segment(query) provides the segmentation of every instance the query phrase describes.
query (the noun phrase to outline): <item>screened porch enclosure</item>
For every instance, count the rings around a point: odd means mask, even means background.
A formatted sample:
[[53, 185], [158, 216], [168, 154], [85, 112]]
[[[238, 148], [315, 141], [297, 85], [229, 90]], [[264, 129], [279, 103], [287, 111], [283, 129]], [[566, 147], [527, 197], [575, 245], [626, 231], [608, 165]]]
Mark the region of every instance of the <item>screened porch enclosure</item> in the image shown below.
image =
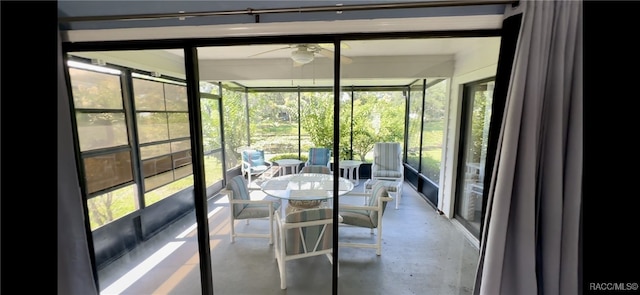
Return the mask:
[[[207, 199], [217, 196], [228, 180], [241, 173], [241, 152], [246, 149], [265, 150], [265, 160], [296, 159], [304, 163], [311, 148], [322, 147], [332, 149], [331, 160], [354, 160], [364, 162], [358, 168], [361, 184], [370, 177], [374, 143], [379, 142], [399, 142], [402, 146], [405, 184], [440, 213], [451, 216], [446, 209], [453, 204], [451, 187], [455, 180], [456, 137], [459, 89], [461, 84], [495, 75], [499, 41], [497, 37], [460, 38], [462, 51], [448, 54], [433, 52], [421, 56], [415, 52], [434, 46], [418, 45], [418, 40], [350, 40], [338, 51], [352, 60], [337, 73], [332, 58], [317, 55], [311, 63], [300, 65], [289, 59], [287, 50], [266, 51], [289, 46], [284, 44], [233, 46], [204, 46], [195, 48], [198, 57], [188, 61], [182, 49], [153, 49], [67, 52], [71, 96], [81, 162], [80, 177], [84, 187], [98, 273], [112, 269], [108, 266], [117, 261], [126, 269], [135, 267], [135, 262], [126, 263], [130, 254], [144, 252], [153, 237], [175, 226], [174, 222], [194, 213], [194, 188], [199, 180], [195, 176], [197, 150], [192, 149], [194, 140], [201, 143]], [[198, 63], [198, 116], [190, 105], [187, 69], [190, 63]], [[380, 56], [365, 55], [377, 47]], [[192, 133], [193, 125], [198, 125], [200, 134]], [[223, 223], [209, 225], [214, 228], [227, 226]], [[335, 140], [339, 147], [337, 155], [333, 151]]]

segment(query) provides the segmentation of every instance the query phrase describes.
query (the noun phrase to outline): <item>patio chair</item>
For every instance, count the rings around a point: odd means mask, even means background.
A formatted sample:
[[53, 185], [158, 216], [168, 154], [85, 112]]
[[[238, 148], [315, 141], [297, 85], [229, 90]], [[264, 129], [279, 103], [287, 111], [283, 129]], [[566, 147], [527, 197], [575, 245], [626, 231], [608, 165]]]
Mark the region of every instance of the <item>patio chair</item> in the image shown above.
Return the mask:
[[286, 262], [292, 260], [322, 255], [326, 255], [330, 263], [333, 263], [332, 253], [333, 249], [333, 211], [329, 208], [315, 208], [295, 211], [286, 215], [285, 219], [280, 218], [280, 213], [276, 211], [276, 221], [277, 225], [276, 236], [275, 255], [277, 262], [280, 275], [280, 281], [281, 289], [286, 289], [287, 285], [286, 276]]
[[[374, 144], [374, 159], [371, 168], [371, 180], [374, 181], [380, 180], [393, 181], [398, 181], [403, 182], [404, 178], [404, 168], [402, 162], [402, 152], [400, 143], [394, 142], [379, 142]], [[400, 190], [397, 192], [397, 196], [402, 194], [402, 185], [399, 185]]]
[[270, 170], [272, 163], [265, 160], [264, 154], [264, 150], [254, 150], [248, 149], [242, 151], [242, 161], [241, 170], [243, 175], [247, 177], [248, 181], [248, 185], [252, 183], [251, 178], [259, 176], [264, 173]]
[[375, 228], [377, 236], [375, 243], [362, 243], [348, 242], [348, 236], [340, 235], [342, 239], [338, 244], [342, 247], [373, 248], [376, 249], [376, 255], [380, 256], [382, 247], [382, 218], [388, 202], [394, 200], [388, 194], [386, 187], [383, 182], [376, 182], [373, 186], [370, 192], [351, 192], [339, 197], [343, 199], [351, 197], [364, 197], [368, 202], [364, 205], [345, 204], [341, 203], [339, 206], [339, 214], [342, 219], [340, 225], [344, 225], [352, 227], [369, 228], [372, 235]]
[[307, 162], [305, 162], [305, 166], [325, 166], [331, 169], [330, 155], [331, 155], [329, 148], [319, 148], [310, 148]]
[[[245, 178], [241, 175], [237, 175], [227, 183], [225, 192], [228, 196], [230, 212], [230, 233], [231, 243], [235, 242], [235, 237], [269, 238], [269, 244], [273, 244], [273, 236], [274, 214], [280, 207], [281, 203], [274, 200], [252, 200], [247, 185]], [[253, 233], [237, 233], [235, 230], [235, 220], [246, 220], [246, 224], [249, 224], [250, 219], [268, 219], [269, 223], [269, 234]]]
[[331, 174], [331, 169], [325, 166], [306, 166], [301, 169], [300, 173], [314, 173], [327, 174]]

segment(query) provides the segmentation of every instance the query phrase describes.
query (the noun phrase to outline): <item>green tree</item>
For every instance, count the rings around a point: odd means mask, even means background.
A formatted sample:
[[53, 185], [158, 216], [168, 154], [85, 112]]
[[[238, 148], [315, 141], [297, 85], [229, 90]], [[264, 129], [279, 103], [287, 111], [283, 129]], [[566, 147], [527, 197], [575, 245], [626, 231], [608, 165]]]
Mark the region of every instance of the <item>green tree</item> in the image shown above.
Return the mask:
[[227, 168], [234, 167], [239, 164], [240, 154], [237, 149], [247, 145], [247, 131], [245, 127], [247, 123], [247, 119], [245, 111], [244, 94], [238, 91], [223, 89], [223, 106], [224, 126], [225, 140], [226, 162]]
[[[404, 103], [397, 103], [404, 100], [401, 92], [359, 92], [354, 100], [353, 119], [350, 115], [350, 101], [343, 103], [340, 112], [340, 145], [343, 149], [340, 158], [351, 158], [349, 148], [352, 142], [350, 137], [351, 127], [353, 125], [353, 144], [352, 148], [354, 156], [364, 162], [366, 156], [373, 148], [375, 142], [402, 142], [404, 126]], [[332, 93], [316, 93], [315, 95], [303, 100], [301, 119], [301, 127], [308, 132], [315, 146], [332, 148], [334, 126]]]
[[487, 97], [487, 93], [483, 91], [477, 91], [474, 98], [473, 102], [472, 125], [472, 148], [470, 158], [473, 162], [480, 162], [483, 149], [484, 149], [483, 144], [485, 144], [483, 137], [485, 130], [489, 126], [485, 126], [486, 122], [485, 123], [486, 116], [490, 116], [490, 109], [488, 110], [488, 106], [489, 102]]
[[365, 156], [373, 149], [375, 142], [403, 142], [404, 119], [404, 98], [401, 92], [358, 92], [354, 100], [353, 131], [353, 150], [354, 156], [358, 156], [360, 161], [365, 161]]
[[333, 146], [334, 119], [333, 112], [333, 94], [328, 92], [317, 92], [301, 99], [301, 128], [305, 129], [308, 133], [314, 146], [332, 148]]

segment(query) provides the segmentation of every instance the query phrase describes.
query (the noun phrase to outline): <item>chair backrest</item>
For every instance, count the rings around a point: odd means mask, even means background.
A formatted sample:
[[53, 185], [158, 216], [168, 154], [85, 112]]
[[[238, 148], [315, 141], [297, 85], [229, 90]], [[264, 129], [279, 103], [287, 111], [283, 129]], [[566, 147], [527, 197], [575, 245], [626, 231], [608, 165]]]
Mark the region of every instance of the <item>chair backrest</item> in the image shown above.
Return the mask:
[[401, 148], [399, 143], [395, 142], [379, 142], [374, 144], [374, 163], [380, 166], [381, 170], [397, 170], [401, 165]]
[[309, 153], [308, 159], [306, 164], [309, 165], [318, 165], [329, 166], [330, 158], [330, 149], [326, 148], [310, 148]]
[[248, 163], [251, 167], [255, 167], [265, 165], [265, 163], [264, 150], [243, 150], [242, 153], [242, 161]]
[[[386, 208], [387, 202], [379, 200], [384, 197], [388, 197], [388, 192], [384, 183], [379, 181], [372, 186], [371, 195], [369, 199], [368, 206], [372, 206], [375, 207], [379, 206], [378, 201], [382, 202], [381, 206], [382, 206], [382, 216]], [[374, 225], [378, 224], [378, 211], [369, 210], [369, 217]]]
[[[231, 191], [230, 199], [239, 200], [250, 200], [250, 197], [245, 178], [241, 175], [237, 175], [230, 180], [226, 185], [226, 189]], [[233, 210], [234, 216], [238, 216], [238, 214], [249, 204], [233, 204]]]
[[333, 229], [332, 225], [333, 221], [333, 210], [330, 208], [316, 208], [297, 211], [287, 214], [286, 219], [286, 223], [296, 223], [320, 220], [326, 220], [321, 224], [290, 228], [286, 230], [286, 241], [285, 250], [287, 255], [291, 255], [314, 252], [322, 250], [331, 249], [333, 245]]
[[327, 174], [331, 174], [331, 170], [326, 166], [306, 166], [301, 169], [300, 173], [316, 173]]
[[402, 161], [401, 157], [402, 151], [399, 143], [395, 142], [380, 142], [374, 144], [374, 160], [372, 166], [372, 177], [401, 177], [403, 173]]

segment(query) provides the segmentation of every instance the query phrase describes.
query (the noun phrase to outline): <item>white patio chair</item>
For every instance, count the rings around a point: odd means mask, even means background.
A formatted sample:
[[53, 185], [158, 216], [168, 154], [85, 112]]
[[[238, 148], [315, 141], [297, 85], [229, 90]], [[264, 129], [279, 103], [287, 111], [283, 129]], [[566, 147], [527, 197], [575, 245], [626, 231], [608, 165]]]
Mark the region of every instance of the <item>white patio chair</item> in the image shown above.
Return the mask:
[[[374, 160], [371, 167], [371, 180], [374, 181], [378, 180], [395, 181], [403, 182], [404, 178], [404, 168], [402, 162], [402, 151], [400, 143], [394, 142], [379, 142], [374, 144]], [[402, 195], [402, 185], [399, 185], [399, 190], [396, 195]]]
[[278, 265], [280, 275], [281, 289], [286, 289], [287, 285], [286, 276], [287, 278], [286, 262], [288, 261], [321, 255], [326, 255], [330, 263], [333, 263], [332, 253], [333, 249], [333, 210], [329, 208], [315, 208], [295, 211], [286, 215], [284, 219], [280, 218], [280, 213], [276, 211], [276, 221], [277, 225], [276, 236], [275, 255]]
[[361, 197], [366, 198], [368, 202], [364, 205], [344, 204], [340, 202], [339, 209], [339, 214], [342, 219], [340, 225], [345, 225], [353, 227], [369, 228], [373, 235], [375, 228], [377, 236], [375, 243], [361, 243], [347, 242], [349, 237], [341, 234], [341, 239], [338, 244], [342, 247], [373, 248], [376, 249], [376, 255], [381, 255], [382, 245], [382, 226], [383, 216], [388, 202], [394, 200], [388, 194], [386, 187], [383, 182], [375, 182], [370, 192], [351, 192], [339, 197], [343, 199], [350, 197]]
[[264, 150], [258, 150], [246, 149], [241, 152], [242, 157], [242, 161], [241, 170], [242, 174], [246, 176], [248, 180], [248, 184], [252, 184], [252, 178], [259, 176], [264, 173], [270, 170], [273, 164], [269, 161], [265, 160]]
[[[225, 192], [229, 198], [230, 218], [230, 233], [231, 243], [235, 242], [235, 237], [269, 238], [269, 244], [273, 244], [273, 237], [274, 214], [280, 207], [281, 203], [274, 200], [252, 200], [247, 185], [245, 178], [241, 175], [237, 175], [227, 183]], [[259, 233], [237, 233], [235, 230], [235, 220], [246, 220], [246, 224], [249, 224], [250, 219], [268, 219], [269, 223], [269, 233], [265, 234]]]

